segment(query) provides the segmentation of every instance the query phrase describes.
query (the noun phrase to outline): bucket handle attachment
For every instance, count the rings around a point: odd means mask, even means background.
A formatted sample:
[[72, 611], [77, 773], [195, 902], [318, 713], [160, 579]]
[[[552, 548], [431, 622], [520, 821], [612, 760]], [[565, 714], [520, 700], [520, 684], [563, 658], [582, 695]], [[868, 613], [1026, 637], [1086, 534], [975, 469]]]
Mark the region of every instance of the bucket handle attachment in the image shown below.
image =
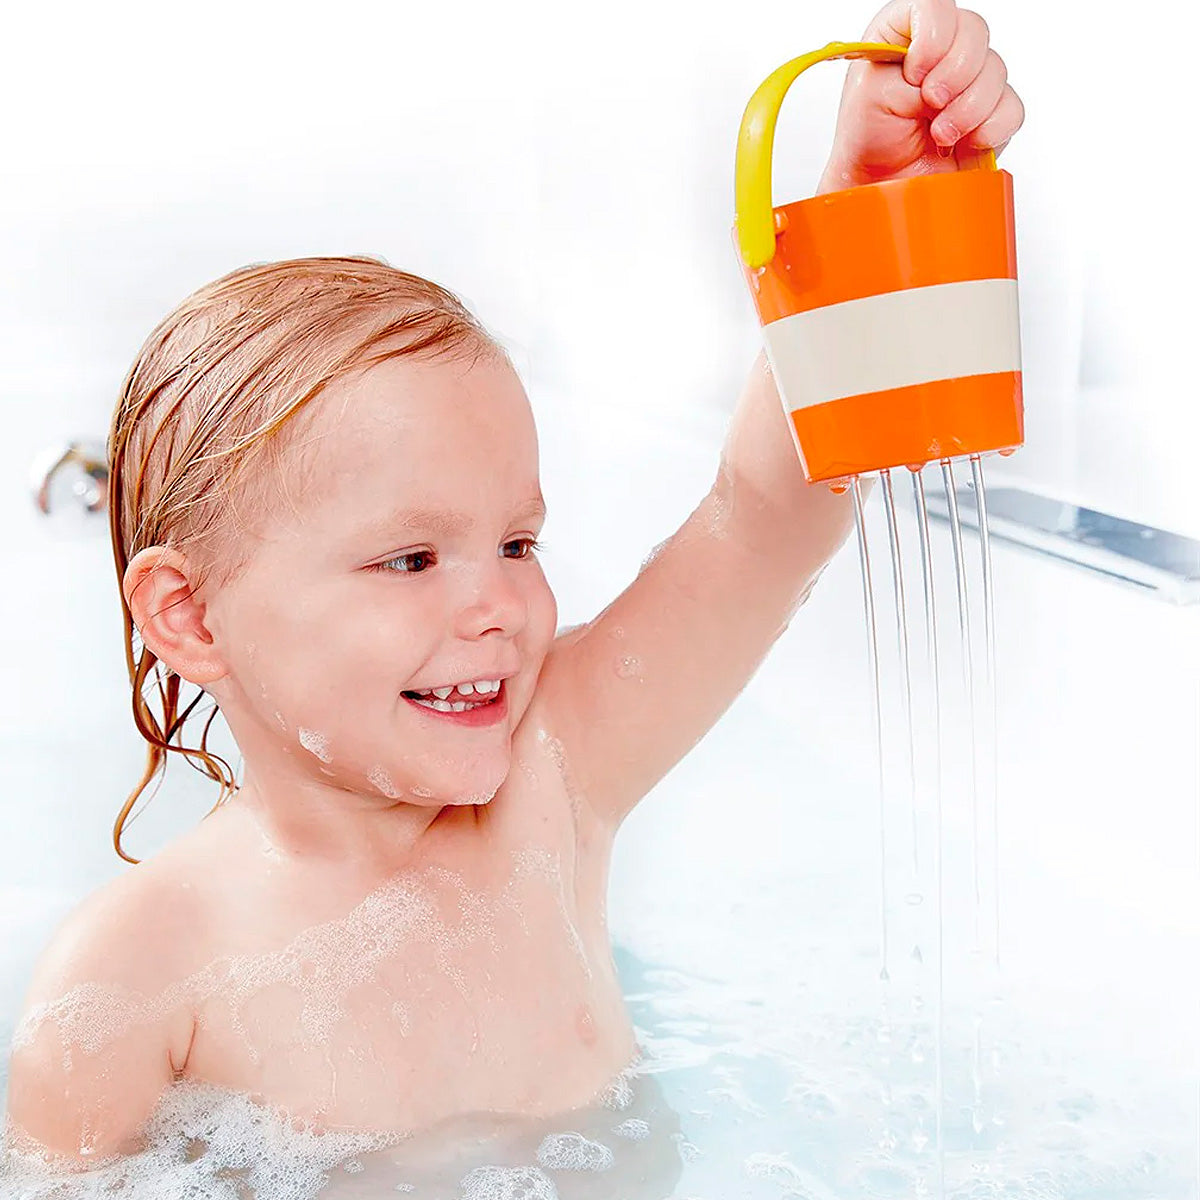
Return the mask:
[[[824, 47], [791, 60], [774, 71], [757, 89], [746, 106], [739, 131], [735, 163], [735, 218], [740, 254], [747, 267], [755, 269], [765, 266], [774, 258], [776, 237], [775, 216], [771, 197], [773, 143], [778, 114], [787, 91], [801, 73], [817, 62], [835, 58], [864, 59], [879, 62], [899, 62], [905, 57], [908, 47], [882, 43], [854, 42], [830, 42]], [[996, 170], [995, 153], [990, 148], [981, 156], [979, 167]]]

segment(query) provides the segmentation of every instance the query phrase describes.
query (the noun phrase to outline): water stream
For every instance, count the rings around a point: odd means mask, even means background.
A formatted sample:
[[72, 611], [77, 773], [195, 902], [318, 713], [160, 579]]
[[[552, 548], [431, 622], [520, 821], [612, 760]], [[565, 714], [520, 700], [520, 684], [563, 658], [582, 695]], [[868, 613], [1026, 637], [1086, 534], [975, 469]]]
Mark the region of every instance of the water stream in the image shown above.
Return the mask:
[[[944, 1106], [945, 904], [943, 869], [943, 805], [945, 752], [933, 549], [922, 468], [912, 468], [913, 514], [921, 564], [929, 714], [932, 718], [932, 763], [928, 793], [931, 798], [936, 942], [933, 1105], [937, 1195], [945, 1196]], [[918, 936], [921, 926], [917, 915], [889, 913], [888, 896], [896, 881], [889, 878], [887, 823], [902, 786], [900, 779], [891, 787], [886, 754], [886, 718], [866, 507], [861, 479], [851, 480], [861, 567], [878, 764], [880, 831], [881, 979], [888, 981], [887, 943], [904, 921], [915, 928], [910, 966], [914, 1013], [922, 1011], [924, 961]], [[984, 907], [980, 741], [972, 633], [969, 571], [965, 552], [953, 461], [939, 463], [946, 496], [955, 579], [965, 721], [962, 727], [969, 754], [969, 784], [966, 790], [971, 812], [971, 914], [974, 940], [965, 973], [978, 971], [981, 961], [981, 915]], [[908, 600], [904, 583], [904, 523], [896, 498], [891, 471], [883, 470], [880, 475], [887, 532], [895, 613], [899, 696], [896, 717], [902, 726], [912, 844], [912, 883], [906, 898], [914, 907], [923, 899], [918, 811], [918, 729], [928, 729], [925, 710], [915, 707]], [[991, 808], [989, 860], [993, 935], [993, 1003], [999, 1003], [999, 881], [998, 754], [993, 580], [982, 463], [978, 455], [970, 459], [979, 517], [986, 666], [984, 697], [990, 724], [984, 747], [988, 764], [986, 798]], [[970, 1056], [971, 1099], [970, 1124], [977, 1135], [986, 1127], [983, 1110], [985, 1021], [980, 978], [974, 980]], [[914, 1040], [913, 1062], [923, 1061]]]

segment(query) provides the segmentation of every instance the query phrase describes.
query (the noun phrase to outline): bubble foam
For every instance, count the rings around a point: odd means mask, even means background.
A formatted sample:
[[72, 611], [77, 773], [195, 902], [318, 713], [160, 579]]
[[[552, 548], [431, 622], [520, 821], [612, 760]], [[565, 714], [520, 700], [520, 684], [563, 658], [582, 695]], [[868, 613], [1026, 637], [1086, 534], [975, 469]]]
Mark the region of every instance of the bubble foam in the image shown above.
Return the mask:
[[375, 766], [368, 773], [367, 780], [386, 797], [392, 799], [398, 798], [400, 794], [391, 779], [381, 766]]
[[[513, 874], [498, 896], [473, 892], [457, 873], [438, 867], [397, 876], [370, 893], [344, 917], [308, 927], [279, 949], [256, 954], [221, 957], [153, 996], [115, 985], [85, 981], [60, 997], [31, 1009], [14, 1032], [13, 1049], [31, 1044], [45, 1022], [54, 1023], [64, 1044], [92, 1055], [138, 1026], [161, 1024], [181, 1008], [203, 1013], [207, 1004], [216, 1003], [228, 1011], [232, 1028], [251, 1044], [240, 1015], [250, 998], [268, 988], [284, 984], [300, 997], [300, 1032], [314, 1044], [327, 1042], [335, 1026], [345, 1018], [344, 996], [376, 977], [380, 964], [416, 940], [433, 948], [437, 969], [465, 994], [466, 984], [454, 960], [464, 948], [479, 942], [496, 948], [495, 914], [501, 907], [520, 914], [521, 904], [514, 890], [529, 878], [560, 881], [556, 897], [565, 909], [557, 863], [546, 852], [516, 851], [513, 855]], [[433, 883], [449, 894], [446, 903], [456, 919], [441, 918]], [[567, 929], [578, 952], [583, 953], [577, 931]]]
[[298, 738], [302, 746], [323, 762], [327, 763], [331, 761], [331, 756], [328, 749], [328, 738], [320, 732], [301, 727], [298, 731]]
[[0, 1192], [32, 1200], [97, 1200], [119, 1195], [125, 1200], [240, 1200], [247, 1195], [280, 1200], [312, 1200], [325, 1184], [332, 1169], [362, 1153], [381, 1150], [401, 1140], [398, 1134], [325, 1132], [294, 1124], [281, 1111], [257, 1105], [246, 1095], [184, 1080], [165, 1091], [144, 1133], [144, 1148], [137, 1153], [105, 1161], [84, 1173], [66, 1173], [42, 1159], [10, 1150], [0, 1173]]
[[601, 1143], [591, 1141], [578, 1132], [565, 1132], [547, 1135], [537, 1150], [537, 1160], [544, 1168], [562, 1171], [590, 1171], [605, 1170], [614, 1164], [613, 1150]]
[[558, 1200], [558, 1194], [553, 1183], [542, 1171], [532, 1167], [511, 1168], [495, 1166], [483, 1166], [473, 1170], [463, 1179], [460, 1200]]
[[637, 1118], [630, 1118], [613, 1127], [613, 1133], [620, 1137], [630, 1140], [643, 1140], [650, 1135], [650, 1127], [647, 1121]]

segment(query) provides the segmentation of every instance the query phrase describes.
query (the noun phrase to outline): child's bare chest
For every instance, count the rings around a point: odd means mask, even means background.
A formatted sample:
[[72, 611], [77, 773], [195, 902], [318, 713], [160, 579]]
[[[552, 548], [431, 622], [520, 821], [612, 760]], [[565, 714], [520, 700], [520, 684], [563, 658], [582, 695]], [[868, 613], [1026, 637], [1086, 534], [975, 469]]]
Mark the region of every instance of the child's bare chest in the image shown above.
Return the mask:
[[187, 1074], [251, 1093], [300, 1117], [342, 1127], [409, 1129], [468, 1111], [546, 1112], [583, 1103], [631, 1059], [634, 1046], [603, 924], [601, 898], [579, 888], [570, 863], [556, 850], [529, 847], [511, 852], [507, 869], [473, 885], [454, 872], [434, 870], [389, 881], [340, 919], [314, 923], [276, 951], [232, 957], [216, 969], [222, 983], [197, 1008], [199, 1023]]

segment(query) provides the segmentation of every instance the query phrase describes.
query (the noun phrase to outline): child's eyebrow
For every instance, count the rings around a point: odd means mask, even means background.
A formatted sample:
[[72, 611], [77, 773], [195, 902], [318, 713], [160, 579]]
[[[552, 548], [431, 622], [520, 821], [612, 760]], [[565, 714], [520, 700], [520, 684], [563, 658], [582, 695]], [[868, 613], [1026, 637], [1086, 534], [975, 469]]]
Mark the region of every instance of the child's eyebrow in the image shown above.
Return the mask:
[[[451, 510], [427, 507], [402, 510], [388, 516], [381, 526], [390, 529], [400, 528], [428, 530], [442, 536], [457, 536], [474, 529], [474, 522], [469, 516]], [[544, 518], [547, 510], [542, 496], [534, 496], [522, 503], [513, 513], [513, 519], [529, 518]]]

